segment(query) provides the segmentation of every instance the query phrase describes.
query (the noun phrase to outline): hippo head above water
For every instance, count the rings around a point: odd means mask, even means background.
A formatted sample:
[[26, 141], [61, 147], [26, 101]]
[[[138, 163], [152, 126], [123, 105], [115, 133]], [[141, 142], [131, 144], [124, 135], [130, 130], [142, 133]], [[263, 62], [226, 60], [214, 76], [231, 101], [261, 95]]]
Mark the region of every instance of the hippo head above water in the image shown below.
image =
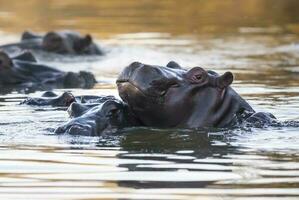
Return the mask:
[[61, 53], [82, 54], [96, 54], [100, 51], [97, 47], [93, 42], [92, 36], [88, 34], [84, 36], [83, 36], [76, 32], [68, 31], [52, 31], [54, 32], [49, 32], [43, 37], [42, 44], [42, 48], [47, 51], [52, 52]]
[[52, 31], [48, 32], [44, 35], [39, 35], [32, 32], [26, 31], [22, 34], [21, 41], [17, 43], [5, 45], [1, 46], [0, 48], [4, 49], [13, 47], [17, 47], [22, 49], [33, 50], [41, 50], [60, 54], [87, 55], [102, 55], [103, 53], [102, 51], [93, 40], [92, 36], [88, 34], [86, 35], [81, 35], [80, 33], [73, 31], [66, 30], [64, 31]]
[[134, 62], [123, 70], [117, 80], [117, 84], [120, 97], [127, 103], [132, 111], [144, 126], [162, 127], [176, 127], [187, 128], [210, 127], [225, 127], [233, 123], [238, 121], [238, 115], [245, 113], [254, 113], [254, 111], [247, 102], [238, 95], [230, 86], [233, 81], [233, 75], [230, 71], [220, 75], [213, 71], [208, 71], [200, 67], [195, 67], [189, 70], [184, 69], [174, 62], [170, 62], [166, 67], [150, 65]]
[[76, 135], [95, 136], [115, 131], [122, 128], [136, 125], [136, 121], [129, 113], [125, 104], [118, 100], [110, 97], [110, 100], [105, 101], [101, 103], [95, 104], [82, 104], [74, 102], [68, 109], [68, 113], [72, 119], [66, 123], [57, 128], [55, 131], [56, 134], [68, 133], [72, 135]]

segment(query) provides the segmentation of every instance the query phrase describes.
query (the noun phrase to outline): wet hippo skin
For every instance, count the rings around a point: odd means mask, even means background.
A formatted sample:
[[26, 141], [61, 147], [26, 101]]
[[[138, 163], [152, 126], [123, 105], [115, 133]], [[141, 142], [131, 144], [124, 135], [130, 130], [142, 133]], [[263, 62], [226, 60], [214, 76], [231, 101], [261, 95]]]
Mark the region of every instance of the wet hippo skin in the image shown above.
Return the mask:
[[122, 101], [115, 99], [110, 99], [98, 104], [81, 104], [76, 102], [72, 103], [68, 110], [69, 113], [72, 119], [58, 127], [54, 132], [58, 134], [67, 133], [73, 135], [97, 136], [109, 133], [113, 133], [123, 128], [139, 125], [137, 121], [131, 114], [126, 105]]
[[134, 126], [139, 126], [139, 122], [132, 114], [128, 108], [128, 106], [118, 99], [113, 96], [95, 96], [91, 95], [75, 96], [69, 92], [65, 92], [59, 95], [51, 91], [47, 91], [40, 97], [29, 97], [19, 104], [34, 106], [68, 107], [67, 111], [71, 119], [67, 122], [63, 124], [56, 128], [55, 133], [59, 134], [66, 133], [73, 135], [98, 136], [107, 133], [115, 132], [122, 128]]
[[[87, 107], [88, 109], [99, 104], [104, 102], [108, 100], [115, 100], [119, 101], [113, 96], [103, 96], [87, 95], [75, 96], [70, 92], [63, 92], [63, 93], [59, 95], [51, 91], [46, 91], [40, 96], [42, 97], [28, 97], [19, 104], [37, 106], [42, 106], [63, 107], [68, 107], [74, 102], [78, 103], [73, 105], [80, 105], [83, 107]], [[79, 109], [77, 112], [75, 107], [73, 114], [69, 114], [72, 116], [78, 115], [79, 111]]]
[[230, 72], [225, 72], [222, 76], [213, 71], [208, 71], [200, 67], [195, 67], [189, 70], [184, 69], [178, 64], [172, 61], [166, 67], [144, 64], [135, 62], [125, 68], [119, 76], [116, 82], [118, 87], [119, 95], [132, 111], [137, 118], [141, 121], [142, 125], [164, 128], [169, 128], [173, 127], [186, 128], [219, 127], [229, 127], [241, 124], [247, 120], [251, 123], [266, 123], [275, 120], [275, 116], [264, 113], [257, 114], [247, 102], [230, 87], [233, 80], [233, 74]]
[[0, 51], [0, 86], [4, 87], [9, 86], [14, 86], [22, 88], [36, 88], [40, 90], [47, 90], [53, 88], [92, 88], [96, 82], [94, 76], [89, 72], [81, 71], [77, 73], [73, 72], [66, 72], [44, 65], [37, 63], [35, 58], [32, 53], [26, 51], [14, 57], [10, 57], [6, 52]]
[[71, 103], [76, 101], [76, 99], [71, 92], [66, 92], [62, 93], [64, 94], [58, 95], [52, 92], [46, 92], [40, 97], [35, 98], [29, 97], [27, 98], [19, 104], [35, 106], [44, 106], [63, 107], [67, 107], [71, 105]]
[[79, 33], [74, 31], [65, 30], [63, 31], [52, 31], [48, 32], [44, 35], [39, 35], [32, 32], [26, 31], [22, 34], [21, 41], [17, 43], [9, 44], [0, 46], [0, 50], [1, 49], [7, 50], [13, 48], [17, 48], [25, 50], [40, 50], [60, 54], [83, 55], [102, 55], [103, 52], [98, 45], [93, 42], [92, 36], [88, 34], [83, 36]]

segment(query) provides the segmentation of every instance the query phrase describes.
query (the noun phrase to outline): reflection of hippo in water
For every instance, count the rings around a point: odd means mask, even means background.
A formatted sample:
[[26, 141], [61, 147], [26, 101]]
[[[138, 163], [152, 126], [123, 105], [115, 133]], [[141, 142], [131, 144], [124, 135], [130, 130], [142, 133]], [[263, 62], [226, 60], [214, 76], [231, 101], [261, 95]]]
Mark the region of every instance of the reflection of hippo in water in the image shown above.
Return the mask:
[[80, 71], [79, 73], [69, 72], [65, 72], [43, 65], [37, 63], [33, 55], [29, 52], [25, 52], [17, 56], [11, 58], [4, 52], [0, 52], [0, 86], [14, 86], [20, 88], [38, 88], [42, 90], [53, 88], [92, 88], [96, 82], [94, 77], [90, 72]]
[[94, 43], [92, 38], [89, 34], [84, 36], [83, 36], [76, 32], [72, 31], [52, 31], [47, 33], [43, 36], [39, 35], [26, 31], [22, 35], [21, 41], [17, 43], [0, 46], [0, 49], [8, 49], [16, 47], [21, 49], [30, 50], [41, 50], [49, 52], [57, 53], [62, 54], [85, 55], [102, 55], [103, 53], [98, 46]]
[[144, 126], [149, 126], [166, 128], [175, 127], [189, 128], [210, 127], [226, 127], [236, 125], [244, 122], [265, 124], [275, 120], [273, 115], [266, 113], [256, 113], [247, 102], [236, 93], [230, 86], [233, 81], [233, 76], [231, 72], [227, 72], [220, 76], [216, 73], [212, 71], [207, 71], [199, 67], [195, 67], [189, 70], [182, 69], [176, 62], [171, 62], [165, 67], [149, 65], [136, 62], [125, 68], [118, 78], [117, 83], [120, 97], [127, 103], [132, 111]]

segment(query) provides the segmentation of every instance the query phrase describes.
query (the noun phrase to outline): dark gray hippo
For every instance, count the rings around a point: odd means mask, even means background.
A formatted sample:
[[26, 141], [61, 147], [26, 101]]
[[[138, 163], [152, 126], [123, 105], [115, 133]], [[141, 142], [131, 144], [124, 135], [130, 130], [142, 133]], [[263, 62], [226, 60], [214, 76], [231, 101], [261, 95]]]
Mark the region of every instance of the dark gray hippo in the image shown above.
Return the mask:
[[101, 103], [85, 104], [75, 103], [77, 102], [72, 103], [68, 110], [69, 114], [72, 119], [66, 123], [58, 127], [54, 132], [58, 134], [66, 133], [74, 135], [97, 136], [110, 133], [113, 133], [120, 129], [133, 126], [139, 126], [138, 122], [131, 113], [126, 105], [121, 101], [113, 97]]
[[103, 134], [108, 133], [114, 132], [120, 129], [133, 126], [138, 126], [139, 124], [138, 120], [133, 115], [128, 108], [128, 106], [118, 99], [113, 96], [97, 96], [91, 95], [75, 96], [69, 92], [65, 92], [59, 95], [51, 91], [47, 91], [40, 97], [29, 97], [19, 104], [34, 106], [68, 107], [67, 111], [71, 119], [71, 120], [60, 126], [54, 132], [58, 134], [67, 133], [73, 135], [98, 136]]
[[138, 62], [134, 62], [123, 70], [116, 81], [120, 97], [128, 104], [131, 110], [144, 126], [148, 126], [164, 128], [170, 128], [174, 127], [185, 128], [222, 127], [230, 127], [245, 123], [256, 124], [258, 127], [276, 120], [272, 114], [266, 113], [256, 113], [251, 106], [229, 86], [233, 81], [233, 75], [230, 71], [220, 75], [213, 71], [207, 71], [200, 67], [195, 67], [189, 70], [184, 69], [175, 62], [168, 63], [166, 67], [143, 64]]
[[[63, 107], [68, 107], [74, 102], [75, 102], [81, 105], [81, 107], [85, 107], [89, 108], [100, 104], [108, 100], [113, 100], [116, 98], [113, 96], [99, 96], [91, 95], [75, 96], [70, 92], [64, 92], [60, 95], [57, 94], [51, 91], [46, 91], [40, 96], [42, 97], [28, 97], [19, 104], [25, 105], [38, 106], [42, 106]], [[71, 111], [75, 110], [74, 115], [74, 116], [78, 115], [79, 111], [75, 108], [70, 110]]]
[[10, 57], [7, 53], [0, 51], [0, 87], [32, 88], [36, 88], [36, 90], [48, 90], [54, 88], [91, 88], [95, 85], [96, 81], [94, 76], [90, 72], [82, 71], [77, 73], [73, 72], [66, 72], [58, 70], [48, 66], [37, 63], [35, 58], [31, 53], [27, 51], [20, 54], [14, 57]]
[[0, 49], [8, 50], [13, 48], [17, 48], [25, 50], [41, 50], [54, 53], [60, 54], [83, 55], [102, 55], [103, 51], [94, 43], [92, 37], [88, 34], [84, 36], [77, 32], [66, 30], [64, 31], [52, 31], [48, 32], [44, 35], [40, 35], [27, 31], [22, 34], [21, 41], [17, 43], [9, 44], [0, 46]]
[[72, 93], [68, 92], [64, 92], [63, 94], [59, 95], [55, 94], [54, 92], [48, 91], [47, 91], [40, 97], [35, 98], [31, 97], [26, 98], [25, 100], [20, 103], [20, 104], [24, 105], [39, 106], [44, 106], [63, 107], [68, 107], [70, 106], [72, 102], [76, 102], [76, 99]]

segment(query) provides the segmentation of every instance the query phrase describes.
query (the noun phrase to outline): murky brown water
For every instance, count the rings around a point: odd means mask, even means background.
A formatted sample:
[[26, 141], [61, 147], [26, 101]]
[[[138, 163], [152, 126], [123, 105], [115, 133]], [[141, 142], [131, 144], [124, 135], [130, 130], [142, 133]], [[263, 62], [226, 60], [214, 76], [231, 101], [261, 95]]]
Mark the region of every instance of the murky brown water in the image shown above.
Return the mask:
[[[66, 112], [52, 108], [40, 108], [17, 105], [27, 95], [1, 91], [0, 102], [0, 199], [175, 199], [299, 199], [299, 128], [292, 127], [208, 132], [181, 130], [127, 129], [122, 135], [96, 138], [53, 135], [50, 129], [67, 120]], [[105, 56], [99, 58], [87, 57], [74, 58], [68, 57], [50, 57], [39, 54], [40, 62], [49, 63], [66, 70], [90, 70], [97, 75], [97, 80], [105, 81], [92, 90], [72, 90], [76, 94], [117, 94], [114, 84], [115, 77], [123, 67], [136, 60], [147, 63], [164, 65], [170, 60], [175, 60], [187, 68], [198, 65], [221, 72], [229, 70], [235, 73], [236, 77], [233, 87], [258, 110], [271, 112], [280, 120], [299, 120], [299, 0], [237, 0], [217, 1], [189, 0], [185, 1], [173, 0], [150, 1], [90, 0], [85, 1], [73, 0], [29, 0], [24, 3], [16, 0], [6, 1], [0, 0], [0, 44], [17, 41], [21, 31], [29, 29], [41, 32], [53, 29], [69, 28], [92, 33], [107, 52]], [[40, 92], [28, 95], [38, 96]]]

